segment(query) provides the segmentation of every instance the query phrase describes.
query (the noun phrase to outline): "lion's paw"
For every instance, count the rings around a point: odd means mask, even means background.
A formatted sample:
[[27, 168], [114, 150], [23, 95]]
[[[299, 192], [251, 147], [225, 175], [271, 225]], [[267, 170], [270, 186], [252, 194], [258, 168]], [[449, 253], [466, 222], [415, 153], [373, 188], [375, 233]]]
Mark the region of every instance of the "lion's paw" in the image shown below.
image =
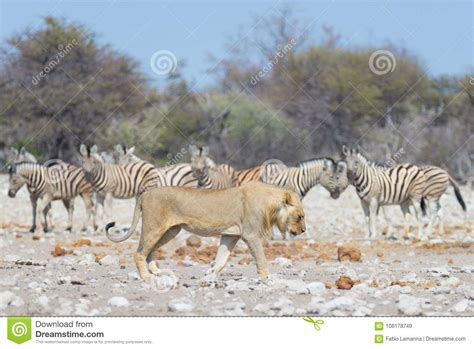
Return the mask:
[[215, 273], [211, 272], [209, 273], [208, 271], [204, 277], [200, 279], [199, 284], [200, 287], [216, 287], [217, 283], [217, 276]]

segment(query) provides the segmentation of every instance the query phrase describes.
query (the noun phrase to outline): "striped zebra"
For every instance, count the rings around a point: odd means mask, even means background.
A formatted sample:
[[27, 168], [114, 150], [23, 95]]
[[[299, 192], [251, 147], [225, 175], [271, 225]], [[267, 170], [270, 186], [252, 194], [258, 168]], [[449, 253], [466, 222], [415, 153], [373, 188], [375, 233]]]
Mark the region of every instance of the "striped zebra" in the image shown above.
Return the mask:
[[456, 198], [464, 211], [468, 210], [467, 208], [460, 191], [459, 184], [450, 176], [448, 172], [441, 168], [430, 165], [426, 165], [420, 167], [424, 173], [426, 180], [426, 185], [423, 194], [423, 198], [427, 200], [430, 217], [426, 235], [431, 236], [433, 227], [438, 219], [439, 224], [438, 235], [444, 235], [444, 224], [441, 205], [440, 204], [440, 200], [442, 196], [447, 190], [450, 182], [453, 187]]
[[149, 188], [157, 186], [159, 176], [161, 176], [160, 171], [151, 164], [143, 161], [122, 165], [107, 163], [103, 159], [98, 152], [96, 144], [90, 148], [81, 143], [80, 150], [83, 164], [82, 166], [86, 174], [87, 178], [99, 194], [105, 197], [104, 213], [109, 219], [112, 208], [112, 198], [123, 199], [133, 198]]
[[209, 153], [209, 148], [206, 146], [197, 148], [194, 144], [189, 146], [189, 150], [191, 159], [191, 166], [194, 176], [198, 181], [198, 188], [221, 189], [229, 188], [233, 186], [233, 176], [234, 170], [231, 166], [224, 164], [216, 165], [214, 161], [208, 157]]
[[317, 158], [301, 162], [294, 167], [286, 167], [280, 160], [267, 160], [262, 166], [251, 168], [247, 170], [237, 171], [234, 176], [234, 184], [239, 185], [252, 181], [262, 181], [266, 183], [288, 188], [294, 191], [303, 199], [310, 190], [318, 184], [321, 184], [324, 188], [328, 190], [332, 198], [337, 199], [340, 194], [338, 183], [334, 181], [335, 176], [339, 176], [345, 165], [343, 162], [337, 162], [330, 158]]
[[423, 171], [417, 166], [410, 164], [403, 164], [394, 166], [389, 168], [377, 165], [369, 160], [360, 153], [358, 149], [350, 149], [343, 145], [342, 151], [347, 168], [347, 176], [350, 183], [354, 186], [361, 201], [364, 212], [369, 225], [369, 238], [376, 236], [375, 226], [376, 216], [380, 206], [391, 205], [400, 205], [405, 218], [405, 222], [404, 237], [406, 238], [409, 230], [408, 228], [409, 206], [413, 205], [415, 209], [415, 214], [418, 224], [418, 237], [423, 239], [423, 227], [421, 221], [421, 216], [423, 209], [423, 193], [425, 189], [426, 182], [426, 178]]
[[40, 210], [43, 213], [44, 219], [43, 231], [48, 231], [48, 213], [51, 207], [51, 202], [55, 200], [62, 200], [68, 212], [68, 223], [67, 230], [72, 230], [72, 220], [74, 208], [74, 198], [80, 194], [85, 204], [88, 219], [94, 229], [97, 228], [95, 220], [95, 208], [93, 198], [93, 189], [91, 184], [86, 180], [84, 171], [80, 168], [60, 161], [57, 163], [53, 163], [48, 167], [36, 163], [26, 162], [22, 162], [14, 164], [9, 168], [9, 184], [8, 195], [13, 198], [21, 187], [26, 184], [32, 200], [33, 212], [33, 220], [30, 232], [34, 232], [36, 228], [36, 210], [38, 197], [42, 199]]
[[[158, 168], [160, 175], [157, 180], [157, 185], [162, 186], [171, 186], [194, 187], [194, 188], [198, 187], [198, 180], [194, 177], [191, 164], [183, 163], [170, 165]], [[126, 165], [137, 162], [145, 162], [134, 154], [135, 146], [128, 148], [122, 145], [116, 145], [114, 150], [117, 155], [117, 163], [121, 165]]]

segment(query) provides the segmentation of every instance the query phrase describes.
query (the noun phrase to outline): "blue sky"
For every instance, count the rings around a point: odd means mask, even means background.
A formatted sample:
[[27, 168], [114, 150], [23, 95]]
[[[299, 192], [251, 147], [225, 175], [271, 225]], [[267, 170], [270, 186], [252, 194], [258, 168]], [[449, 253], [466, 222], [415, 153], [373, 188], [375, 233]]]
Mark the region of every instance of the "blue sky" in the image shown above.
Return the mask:
[[[252, 15], [264, 15], [281, 7], [273, 1], [172, 1], [102, 1], [80, 0], [46, 1], [0, 0], [0, 40], [29, 26], [34, 28], [41, 25], [41, 16], [49, 15], [58, 16], [84, 24], [99, 35], [99, 42], [110, 44], [116, 49], [135, 57], [141, 64], [142, 70], [157, 84], [165, 78], [154, 74], [150, 67], [150, 57], [158, 50], [169, 50], [180, 60], [186, 61], [185, 76], [202, 88], [213, 80], [205, 71], [212, 65], [207, 56], [211, 53], [218, 57], [225, 57], [225, 39], [237, 33], [240, 24], [244, 31], [250, 27]], [[350, 38], [352, 46], [382, 45], [388, 41], [401, 45], [417, 56], [432, 76], [443, 74], [462, 74], [473, 68], [473, 6], [471, 1], [429, 1], [425, 0], [401, 1], [333, 1], [290, 2], [299, 16], [313, 22], [311, 39], [316, 42], [321, 38], [321, 26], [325, 24], [333, 26], [343, 37], [342, 43]]]

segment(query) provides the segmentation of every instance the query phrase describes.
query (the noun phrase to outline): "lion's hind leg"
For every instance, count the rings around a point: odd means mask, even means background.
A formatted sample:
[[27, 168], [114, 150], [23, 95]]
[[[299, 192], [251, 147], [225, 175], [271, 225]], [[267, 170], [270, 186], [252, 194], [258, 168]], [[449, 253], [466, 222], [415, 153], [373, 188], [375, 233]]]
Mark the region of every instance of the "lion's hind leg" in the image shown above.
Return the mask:
[[150, 272], [156, 275], [160, 274], [160, 271], [154, 259], [155, 254], [158, 249], [170, 241], [175, 237], [176, 237], [181, 230], [180, 226], [174, 226], [166, 231], [159, 241], [157, 242], [147, 257], [148, 269], [149, 267]]

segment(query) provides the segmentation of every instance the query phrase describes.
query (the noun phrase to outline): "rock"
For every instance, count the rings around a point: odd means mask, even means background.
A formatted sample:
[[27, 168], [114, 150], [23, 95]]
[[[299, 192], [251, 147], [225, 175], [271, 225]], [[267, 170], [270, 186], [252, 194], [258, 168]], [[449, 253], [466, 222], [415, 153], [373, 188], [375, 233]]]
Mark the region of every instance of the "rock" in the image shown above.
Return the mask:
[[466, 298], [470, 300], [474, 300], [474, 288], [472, 287], [465, 286], [463, 289], [463, 293]]
[[258, 305], [254, 306], [254, 311], [265, 314], [270, 315], [273, 313], [274, 315], [274, 313], [271, 309], [271, 308], [270, 304], [266, 304], [260, 303], [262, 304], [256, 304]]
[[278, 265], [283, 268], [289, 268], [293, 267], [293, 263], [288, 259], [283, 257], [279, 257], [275, 259], [273, 263]]
[[326, 269], [326, 273], [338, 276], [347, 276], [354, 280], [358, 279], [357, 273], [356, 273], [354, 269], [348, 267], [342, 264], [337, 264], [332, 266], [331, 266]]
[[445, 267], [439, 266], [441, 267], [425, 268], [422, 270], [425, 272], [427, 272], [432, 274], [436, 276], [447, 277], [451, 274], [450, 273], [447, 267]]
[[403, 294], [402, 293], [399, 297], [398, 304], [398, 308], [400, 312], [406, 315], [413, 316], [421, 315], [422, 311], [422, 300], [418, 298], [409, 295]]
[[462, 283], [462, 282], [459, 278], [455, 277], [449, 277], [441, 282], [441, 286], [448, 286], [452, 288], [456, 288], [460, 286]]
[[47, 296], [46, 295], [42, 295], [36, 300], [36, 304], [37, 303], [44, 308], [46, 308], [48, 306], [49, 302], [49, 300]]
[[286, 298], [282, 297], [280, 297], [273, 305], [271, 309], [276, 311], [278, 316], [290, 316], [294, 314], [295, 310], [295, 308], [292, 301]]
[[0, 292], [0, 309], [3, 309], [11, 305], [12, 306], [20, 306], [24, 304], [23, 300], [12, 292], [10, 291], [3, 291], [5, 292]]
[[69, 284], [71, 283], [71, 279], [73, 279], [69, 276], [61, 276], [59, 279], [59, 284]]
[[310, 292], [309, 291], [306, 284], [302, 280], [296, 279], [274, 279], [273, 283], [273, 287], [278, 289], [285, 288], [297, 294], [307, 294]]
[[248, 315], [242, 310], [245, 309], [245, 303], [241, 302], [234, 302], [232, 303], [227, 303], [224, 307], [224, 311], [225, 315], [230, 316], [244, 316]]
[[338, 289], [351, 289], [355, 284], [359, 282], [360, 281], [355, 281], [350, 278], [351, 277], [346, 276], [342, 276], [336, 281], [336, 285]]
[[237, 281], [238, 280], [229, 279], [231, 280], [224, 281], [225, 289], [225, 290], [229, 292], [232, 291], [251, 291], [250, 287], [249, 289], [249, 284], [245, 281], [241, 280]]
[[357, 261], [357, 262], [361, 261], [362, 257], [361, 251], [359, 249], [350, 247], [339, 247], [337, 251], [339, 261]]
[[2, 259], [6, 262], [15, 262], [20, 260], [21, 258], [19, 256], [15, 255], [7, 255]]
[[196, 265], [197, 263], [192, 260], [189, 256], [185, 256], [185, 257], [182, 261], [182, 265], [187, 267]]
[[78, 263], [78, 265], [90, 265], [94, 263], [96, 258], [93, 254], [86, 254], [82, 255]]
[[311, 295], [318, 295], [325, 294], [326, 292], [326, 287], [324, 283], [320, 282], [312, 282], [308, 284], [307, 283], [306, 287]]
[[448, 286], [441, 286], [433, 289], [433, 293], [436, 295], [441, 294], [449, 294], [451, 292], [451, 288]]
[[101, 265], [118, 265], [119, 263], [119, 258], [115, 256], [110, 255], [106, 255], [106, 256], [100, 259], [99, 259], [98, 263]]
[[168, 307], [169, 311], [174, 312], [190, 312], [194, 309], [194, 305], [192, 301], [186, 298], [179, 298], [181, 299], [176, 299], [172, 300], [168, 303]]
[[469, 301], [466, 299], [464, 299], [455, 304], [452, 309], [455, 312], [461, 313], [466, 311], [467, 308], [469, 304]]
[[369, 287], [367, 283], [358, 283], [360, 284], [355, 284], [351, 289], [352, 292], [357, 293], [361, 295], [365, 295], [374, 293], [374, 288], [370, 287]]
[[133, 271], [134, 272], [129, 272], [128, 275], [128, 280], [132, 281], [139, 280], [140, 280], [140, 278], [137, 272]]
[[369, 308], [365, 306], [359, 306], [361, 307], [357, 307], [355, 311], [352, 314], [352, 316], [367, 316], [371, 314], [372, 310]]
[[190, 235], [186, 240], [186, 245], [190, 247], [200, 248], [198, 247], [200, 247], [202, 243], [201, 244], [201, 240], [198, 236], [194, 235]]
[[124, 297], [119, 296], [115, 296], [111, 298], [110, 298], [107, 303], [108, 305], [116, 307], [128, 307], [129, 305], [129, 301]]
[[417, 276], [417, 274], [413, 272], [411, 272], [404, 276], [401, 280], [406, 282], [409, 283], [416, 283], [418, 281]]
[[11, 287], [16, 286], [17, 284], [17, 278], [15, 277], [7, 277], [0, 279], [0, 286]]
[[38, 282], [34, 281], [33, 281], [28, 284], [28, 288], [32, 289], [36, 289], [39, 285]]

